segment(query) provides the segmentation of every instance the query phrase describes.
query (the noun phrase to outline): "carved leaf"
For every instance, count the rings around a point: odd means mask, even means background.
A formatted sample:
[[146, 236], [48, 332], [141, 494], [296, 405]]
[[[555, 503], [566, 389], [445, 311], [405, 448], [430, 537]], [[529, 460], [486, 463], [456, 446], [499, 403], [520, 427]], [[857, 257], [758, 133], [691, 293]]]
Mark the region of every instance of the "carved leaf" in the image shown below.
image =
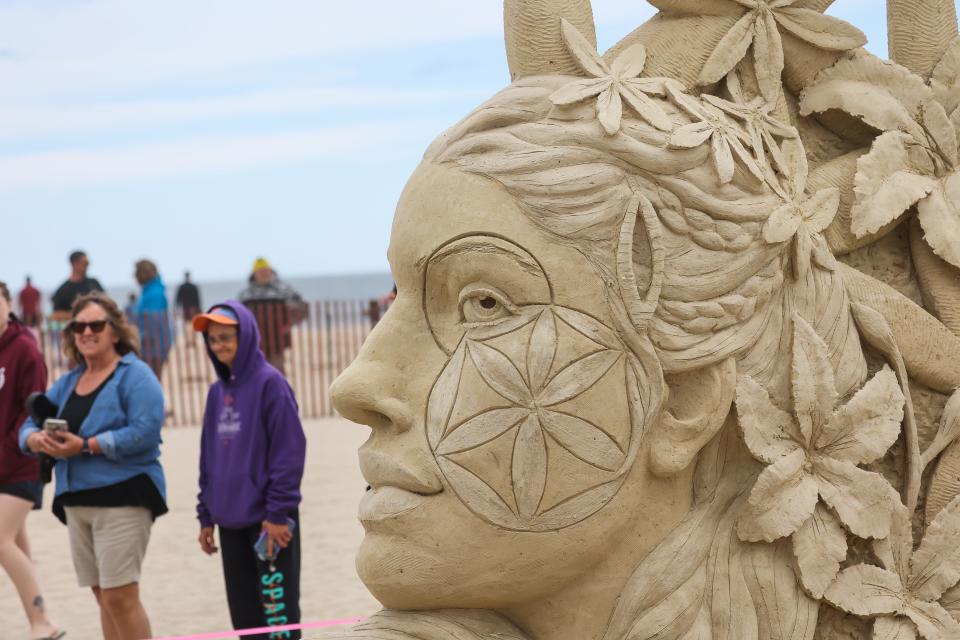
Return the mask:
[[547, 454], [546, 445], [537, 415], [531, 414], [520, 426], [514, 445], [511, 468], [514, 493], [519, 513], [522, 518], [528, 519], [535, 515], [542, 498], [547, 478]]
[[427, 409], [427, 429], [428, 439], [432, 447], [436, 448], [444, 433], [456, 399], [466, 351], [466, 344], [464, 340], [455, 351], [450, 360], [441, 372], [429, 395]]
[[791, 416], [777, 407], [772, 403], [766, 390], [758, 383], [748, 376], [740, 376], [738, 380], [736, 400], [736, 407], [745, 443], [753, 456], [757, 459], [768, 464], [800, 448], [800, 444], [796, 441], [798, 434]]
[[841, 521], [850, 532], [862, 538], [881, 538], [889, 534], [894, 506], [900, 502], [894, 490], [884, 478], [877, 473], [863, 470], [848, 462], [822, 457], [816, 459], [814, 465], [814, 473], [818, 482], [819, 493], [827, 504], [834, 509]]
[[841, 571], [837, 579], [826, 591], [824, 596], [830, 603], [846, 612], [861, 616], [870, 616], [901, 613], [904, 607], [904, 597], [901, 582], [896, 574], [872, 565], [858, 564]]
[[820, 233], [828, 227], [835, 217], [840, 205], [840, 191], [836, 188], [820, 189], [803, 204], [804, 216], [804, 223], [810, 234]]
[[904, 397], [895, 373], [886, 365], [861, 388], [848, 403], [836, 409], [816, 440], [816, 449], [833, 458], [859, 464], [869, 463], [884, 455], [898, 438], [904, 414]]
[[754, 28], [754, 38], [753, 42], [755, 63], [754, 67], [761, 94], [768, 102], [775, 102], [779, 96], [781, 81], [784, 65], [784, 58], [782, 41], [773, 12], [768, 11], [760, 13], [757, 17]]
[[764, 241], [770, 244], [775, 244], [787, 241], [795, 235], [802, 221], [801, 213], [795, 203], [785, 203], [773, 211], [763, 226], [763, 233]]
[[872, 544], [874, 551], [884, 568], [895, 573], [901, 578], [901, 582], [906, 584], [910, 574], [910, 562], [913, 552], [911, 512], [900, 502], [895, 506], [891, 523], [890, 534], [884, 538], [874, 540]]
[[802, 116], [834, 109], [839, 109], [861, 118], [869, 125], [882, 131], [905, 130], [918, 140], [923, 139], [923, 130], [916, 122], [922, 102], [932, 97], [932, 92], [920, 78], [901, 66], [880, 60], [868, 54], [861, 52], [849, 57], [842, 58], [835, 64], [818, 75], [815, 80], [801, 95], [800, 109]]
[[781, 26], [801, 39], [823, 49], [835, 51], [847, 51], [864, 45], [867, 41], [865, 34], [852, 25], [842, 20], [809, 9], [796, 7], [785, 7], [776, 10], [773, 14]]
[[948, 113], [952, 113], [960, 104], [960, 37], [956, 37], [951, 43], [938, 65], [934, 68], [930, 83], [936, 99], [945, 109]]
[[584, 357], [572, 363], [559, 372], [546, 386], [537, 399], [538, 403], [542, 406], [551, 406], [571, 399], [581, 394], [594, 385], [616, 362], [622, 355], [619, 351], [604, 350]]
[[522, 406], [529, 406], [532, 402], [532, 396], [516, 366], [502, 353], [487, 345], [479, 342], [469, 342], [469, 351], [472, 359], [484, 381], [495, 391], [508, 400]]
[[697, 83], [701, 85], [711, 84], [720, 80], [730, 72], [743, 58], [754, 39], [755, 12], [748, 12], [739, 19], [724, 36], [710, 55], [701, 71]]
[[926, 640], [953, 640], [960, 637], [960, 626], [940, 604], [923, 602], [914, 600], [909, 603], [904, 612], [917, 627], [921, 636]]
[[437, 454], [447, 455], [475, 448], [497, 438], [530, 414], [530, 410], [526, 408], [497, 408], [478, 415], [466, 421], [448, 433], [436, 449]]
[[608, 471], [616, 471], [622, 463], [624, 458], [622, 450], [610, 436], [594, 425], [575, 416], [548, 410], [541, 410], [540, 417], [542, 426], [562, 447], [578, 458], [598, 468]]
[[612, 84], [611, 78], [590, 78], [571, 82], [551, 94], [550, 99], [553, 104], [562, 106], [572, 104], [597, 95], [609, 88]]
[[927, 464], [944, 450], [960, 436], [960, 389], [951, 395], [944, 408], [937, 434], [923, 455], [923, 459]]
[[444, 475], [448, 479], [463, 502], [484, 519], [493, 524], [512, 529], [519, 529], [523, 526], [521, 522], [499, 495], [488, 485], [474, 474], [443, 456], [435, 458]]
[[554, 360], [557, 347], [557, 332], [554, 315], [546, 308], [540, 315], [532, 331], [527, 353], [526, 362], [531, 389], [535, 394], [541, 390]]
[[726, 184], [732, 181], [735, 171], [735, 165], [728, 141], [719, 133], [715, 133], [711, 138], [711, 153], [715, 168], [721, 184]]
[[748, 542], [771, 541], [795, 533], [811, 515], [817, 502], [817, 484], [813, 477], [804, 471], [803, 466], [806, 458], [804, 450], [798, 449], [765, 468], [758, 477], [738, 522], [737, 529], [740, 539]]
[[872, 636], [872, 640], [916, 640], [917, 634], [915, 625], [908, 619], [897, 616], [881, 616], [876, 618], [873, 627]]
[[929, 135], [941, 152], [951, 165], [957, 165], [957, 133], [954, 126], [943, 107], [938, 101], [932, 99], [923, 104], [923, 124]]
[[956, 620], [960, 623], [960, 583], [945, 592], [941, 598], [940, 603], [952, 616]]
[[646, 48], [641, 44], [634, 44], [623, 50], [612, 63], [611, 68], [612, 73], [616, 78], [625, 79], [633, 78], [640, 75], [643, 71], [646, 61]]
[[670, 134], [669, 143], [670, 147], [686, 149], [698, 147], [706, 142], [714, 133], [713, 127], [707, 122], [702, 121], [688, 124], [679, 127]]
[[599, 95], [597, 103], [597, 112], [599, 121], [607, 135], [615, 135], [620, 129], [622, 118], [622, 101], [619, 92], [611, 85]]
[[956, 267], [960, 267], [960, 173], [956, 172], [949, 175], [938, 183], [927, 198], [921, 201], [918, 207], [919, 220], [924, 232], [924, 238], [938, 256]]
[[599, 55], [593, 45], [578, 31], [576, 27], [564, 18], [561, 18], [561, 33], [568, 50], [584, 72], [591, 76], [599, 78], [609, 76], [610, 72], [606, 64]]
[[846, 532], [832, 513], [822, 503], [818, 503], [811, 518], [806, 521], [792, 537], [793, 551], [796, 558], [802, 583], [806, 591], [813, 597], [819, 599], [823, 597], [824, 592], [837, 576], [841, 562], [845, 559], [847, 550]]
[[858, 238], [875, 232], [885, 225], [895, 220], [934, 189], [937, 180], [915, 173], [909, 158], [907, 144], [912, 142], [910, 136], [901, 132], [886, 132], [876, 139], [869, 153], [858, 159], [854, 190], [856, 201], [851, 211], [851, 229]]
[[673, 123], [660, 106], [650, 99], [639, 89], [640, 83], [630, 82], [621, 82], [619, 88], [621, 96], [641, 118], [662, 131], [670, 131]]
[[826, 345], [813, 328], [798, 314], [794, 314], [793, 360], [791, 377], [794, 412], [798, 420], [806, 442], [812, 442], [812, 429], [814, 424], [822, 425], [832, 413], [837, 400], [833, 369], [830, 363]]
[[931, 601], [939, 599], [946, 590], [955, 586], [960, 580], [960, 522], [960, 497], [957, 497], [941, 510], [927, 529], [922, 542], [910, 561], [910, 576], [907, 586], [911, 593], [922, 600]]

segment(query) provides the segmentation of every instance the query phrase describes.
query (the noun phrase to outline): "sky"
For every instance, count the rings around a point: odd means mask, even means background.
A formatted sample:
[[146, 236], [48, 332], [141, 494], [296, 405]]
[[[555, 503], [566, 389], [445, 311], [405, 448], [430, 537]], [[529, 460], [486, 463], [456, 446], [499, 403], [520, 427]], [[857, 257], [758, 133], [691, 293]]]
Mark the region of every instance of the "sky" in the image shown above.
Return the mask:
[[[210, 281], [244, 278], [256, 256], [265, 255], [282, 275], [387, 272], [386, 252], [394, 207], [404, 184], [433, 138], [509, 82], [502, 35], [502, 0], [376, 0], [336, 3], [326, 0], [168, 0], [148, 3], [125, 0], [0, 0], [0, 278], [17, 287], [27, 273], [40, 288], [51, 289], [68, 275], [67, 253], [79, 247], [89, 253], [92, 273], [106, 285], [131, 285], [134, 261], [151, 257], [171, 285], [189, 268], [195, 280]], [[654, 13], [643, 0], [593, 0], [600, 49], [604, 51]], [[886, 58], [886, 21], [880, 0], [837, 0], [828, 13], [857, 24], [869, 37], [869, 50]]]

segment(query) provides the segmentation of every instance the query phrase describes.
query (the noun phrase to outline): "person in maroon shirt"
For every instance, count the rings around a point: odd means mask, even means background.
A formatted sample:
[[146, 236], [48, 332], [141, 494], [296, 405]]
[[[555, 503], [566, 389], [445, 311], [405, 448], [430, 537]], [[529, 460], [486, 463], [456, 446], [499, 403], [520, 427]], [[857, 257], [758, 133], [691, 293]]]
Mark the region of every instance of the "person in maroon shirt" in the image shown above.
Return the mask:
[[21, 453], [18, 443], [18, 432], [27, 417], [26, 400], [31, 393], [46, 391], [47, 371], [32, 332], [12, 315], [10, 292], [4, 282], [0, 282], [0, 564], [10, 577], [19, 594], [30, 625], [30, 638], [56, 640], [65, 635], [47, 617], [45, 604], [39, 588], [30, 554], [30, 550], [26, 532], [26, 519], [31, 508], [39, 508], [42, 491], [38, 459]]
[[32, 285], [30, 276], [27, 276], [25, 284], [18, 294], [18, 301], [20, 309], [21, 318], [24, 324], [30, 327], [39, 327], [41, 318], [40, 313], [40, 306], [41, 294], [39, 290]]

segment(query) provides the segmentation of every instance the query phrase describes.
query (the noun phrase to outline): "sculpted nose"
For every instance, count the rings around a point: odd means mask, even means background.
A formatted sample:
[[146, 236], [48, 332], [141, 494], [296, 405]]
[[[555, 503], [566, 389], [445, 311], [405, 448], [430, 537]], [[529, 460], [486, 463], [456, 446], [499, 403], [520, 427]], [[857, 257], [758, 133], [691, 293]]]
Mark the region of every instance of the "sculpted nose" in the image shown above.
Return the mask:
[[330, 394], [334, 408], [344, 417], [353, 422], [369, 426], [376, 429], [404, 432], [413, 426], [413, 416], [407, 404], [398, 398], [398, 390], [396, 386], [396, 372], [392, 372], [388, 364], [371, 360], [366, 354], [368, 350], [364, 347], [357, 359], [331, 384]]

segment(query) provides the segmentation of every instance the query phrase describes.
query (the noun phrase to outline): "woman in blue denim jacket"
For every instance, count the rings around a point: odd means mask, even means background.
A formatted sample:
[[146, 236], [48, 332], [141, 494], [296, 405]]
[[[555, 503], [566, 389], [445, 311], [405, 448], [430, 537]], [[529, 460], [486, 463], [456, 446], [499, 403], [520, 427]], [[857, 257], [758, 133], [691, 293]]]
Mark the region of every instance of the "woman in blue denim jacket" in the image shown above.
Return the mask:
[[136, 332], [113, 300], [99, 292], [81, 296], [74, 304], [64, 337], [64, 352], [78, 366], [57, 380], [46, 395], [58, 407], [57, 416], [68, 423], [67, 432], [48, 432], [29, 419], [20, 429], [19, 440], [22, 450], [56, 457], [54, 513], [68, 526], [73, 559], [80, 586], [91, 587], [99, 606], [104, 639], [151, 638], [150, 624], [139, 597], [140, 571], [154, 518], [167, 512], [163, 471], [159, 461], [164, 404], [161, 386], [149, 367], [137, 357], [140, 343]]

